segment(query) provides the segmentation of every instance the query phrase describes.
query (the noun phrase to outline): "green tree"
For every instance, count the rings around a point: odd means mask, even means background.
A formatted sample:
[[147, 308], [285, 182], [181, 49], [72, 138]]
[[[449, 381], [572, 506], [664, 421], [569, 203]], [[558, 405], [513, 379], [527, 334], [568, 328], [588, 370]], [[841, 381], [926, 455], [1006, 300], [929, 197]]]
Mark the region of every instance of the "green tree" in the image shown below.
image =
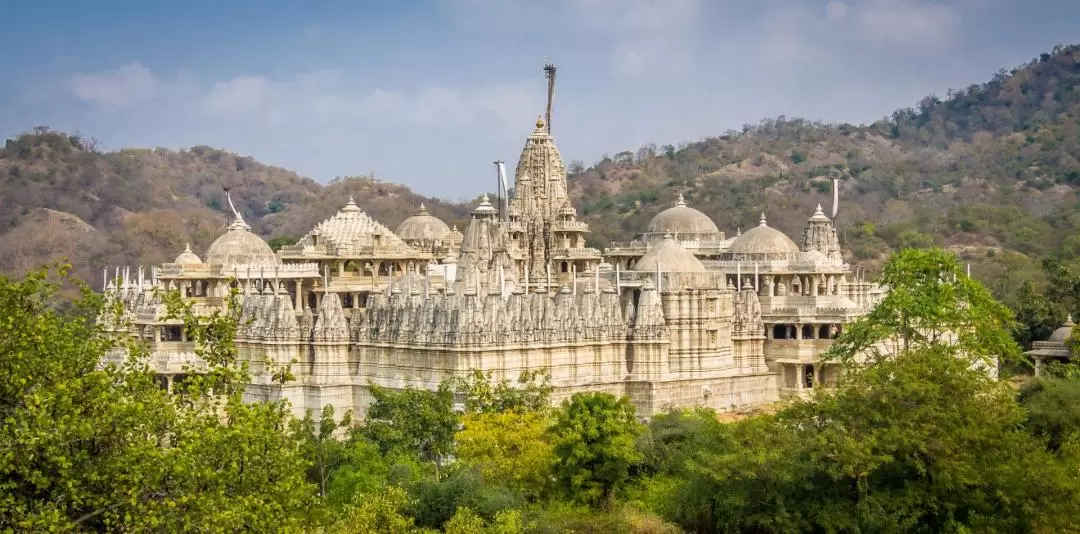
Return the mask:
[[414, 526], [414, 521], [402, 512], [409, 501], [407, 493], [399, 487], [389, 486], [381, 491], [357, 495], [352, 505], [327, 530], [327, 534], [409, 534], [422, 532]]
[[507, 411], [530, 412], [545, 412], [550, 406], [550, 397], [553, 389], [550, 383], [550, 374], [545, 370], [527, 370], [520, 374], [516, 386], [506, 380], [494, 381], [492, 371], [484, 372], [474, 369], [467, 376], [450, 378], [447, 382], [463, 400], [466, 413], [495, 413]]
[[1010, 360], [1020, 357], [1020, 347], [1011, 336], [1014, 320], [1010, 309], [995, 300], [987, 289], [966, 275], [956, 256], [940, 249], [904, 249], [894, 254], [884, 268], [879, 281], [889, 288], [887, 295], [867, 315], [848, 325], [823, 358], [853, 364], [861, 357], [874, 361], [922, 348], [947, 347], [944, 351], [984, 364], [991, 364], [995, 358]]
[[589, 392], [575, 394], [558, 409], [551, 431], [555, 445], [555, 474], [558, 481], [572, 498], [593, 505], [602, 504], [609, 507], [613, 504], [615, 493], [630, 479], [630, 468], [642, 461], [642, 456], [635, 446], [635, 440], [645, 429], [636, 419], [634, 408], [627, 397], [618, 398], [608, 393]]
[[422, 390], [410, 387], [400, 390], [383, 388], [373, 384], [369, 386], [374, 401], [368, 409], [364, 425], [361, 430], [362, 435], [377, 445], [384, 454], [397, 455], [401, 454], [416, 455], [425, 461], [432, 462], [437, 470], [453, 450], [453, 437], [458, 428], [458, 419], [453, 410], [453, 392], [449, 384], [444, 383], [435, 391]]
[[[257, 530], [300, 531], [314, 519], [313, 510], [318, 509], [314, 487], [303, 480], [306, 467], [296, 436], [286, 430], [290, 415], [284, 403], [244, 404], [236, 381], [244, 379], [243, 366], [237, 363], [231, 334], [235, 329], [235, 317], [229, 311], [184, 324], [208, 368], [183, 394], [170, 394], [157, 387], [146, 364], [146, 351], [131, 340], [115, 337], [104, 329], [103, 322], [119, 323], [118, 310], [61, 270], [37, 271], [19, 283], [0, 277], [0, 353], [4, 354], [0, 390], [0, 530], [29, 531], [222, 531]], [[61, 308], [56, 297], [63, 284], [74, 285], [84, 294], [73, 306]], [[130, 354], [116, 365], [100, 365], [117, 350]], [[191, 310], [182, 306], [175, 315], [188, 318]], [[174, 295], [166, 297], [171, 308], [177, 301]]]
[[335, 419], [333, 405], [326, 405], [323, 410], [317, 423], [309, 411], [302, 420], [293, 420], [292, 429], [302, 440], [302, 452], [312, 466], [307, 477], [319, 487], [320, 497], [327, 497], [327, 486], [334, 472], [346, 460], [346, 443], [336, 438], [335, 433], [351, 424], [351, 413], [347, 412], [340, 421]]
[[547, 433], [548, 420], [542, 413], [509, 411], [500, 413], [488, 413], [466, 414], [462, 421], [462, 430], [456, 434], [457, 447], [456, 456], [461, 463], [477, 468], [486, 482], [506, 487], [531, 500], [538, 500], [549, 489], [554, 457], [553, 448]]
[[1030, 348], [1032, 342], [1047, 339], [1052, 332], [1062, 324], [1064, 318], [1059, 307], [1044, 295], [1036, 291], [1033, 281], [1028, 280], [1023, 282], [1015, 297], [1015, 304], [1013, 308], [1016, 316], [1017, 323], [1014, 336], [1023, 347]]

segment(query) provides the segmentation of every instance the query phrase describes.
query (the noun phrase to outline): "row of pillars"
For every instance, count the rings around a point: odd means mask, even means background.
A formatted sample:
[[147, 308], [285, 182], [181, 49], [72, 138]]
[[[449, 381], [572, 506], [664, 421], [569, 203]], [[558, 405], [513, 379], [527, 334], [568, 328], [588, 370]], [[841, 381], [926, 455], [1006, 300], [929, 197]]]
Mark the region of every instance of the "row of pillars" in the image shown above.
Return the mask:
[[766, 325], [769, 330], [769, 338], [779, 340], [794, 340], [835, 339], [841, 332], [841, 325], [837, 324], [781, 324]]

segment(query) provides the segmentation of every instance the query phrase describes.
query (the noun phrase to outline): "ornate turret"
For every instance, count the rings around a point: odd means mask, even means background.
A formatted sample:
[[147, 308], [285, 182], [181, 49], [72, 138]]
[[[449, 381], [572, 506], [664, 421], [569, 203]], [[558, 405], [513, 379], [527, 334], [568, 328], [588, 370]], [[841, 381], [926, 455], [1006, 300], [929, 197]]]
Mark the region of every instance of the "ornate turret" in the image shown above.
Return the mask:
[[520, 271], [527, 269], [534, 273], [543, 273], [550, 269], [553, 273], [567, 274], [574, 270], [584, 272], [600, 261], [599, 251], [586, 249], [584, 236], [588, 231], [588, 225], [576, 219], [576, 211], [570, 202], [565, 168], [553, 138], [541, 117], [536, 121], [536, 127], [527, 139], [516, 169], [513, 196], [509, 201], [510, 238], [522, 251], [524, 258]]
[[808, 220], [804, 235], [802, 250], [806, 252], [819, 251], [831, 260], [842, 261], [842, 256], [835, 227], [832, 222], [823, 212], [822, 207], [818, 204], [814, 213]]

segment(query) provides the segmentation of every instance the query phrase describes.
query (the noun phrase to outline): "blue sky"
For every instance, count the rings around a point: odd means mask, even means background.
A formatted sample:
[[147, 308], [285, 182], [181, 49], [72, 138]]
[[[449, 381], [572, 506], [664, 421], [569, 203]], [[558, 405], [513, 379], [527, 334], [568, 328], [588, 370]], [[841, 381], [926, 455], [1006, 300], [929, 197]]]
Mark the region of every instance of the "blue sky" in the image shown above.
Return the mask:
[[553, 129], [564, 158], [592, 163], [602, 156], [648, 144], [691, 141], [776, 115], [858, 123], [875, 120], [922, 97], [989, 79], [999, 68], [1015, 66], [1060, 43], [1080, 43], [1080, 2], [1036, 0], [427, 0], [365, 1], [187, 0], [183, 2], [0, 0], [0, 49], [4, 50], [4, 76], [0, 77], [0, 133], [8, 137], [38, 125], [95, 136], [103, 148], [210, 145], [242, 153], [323, 181], [342, 175], [366, 175], [405, 184], [422, 193], [453, 199], [470, 198], [493, 182], [492, 160], [514, 161], [545, 102], [542, 66], [549, 58], [559, 66]]

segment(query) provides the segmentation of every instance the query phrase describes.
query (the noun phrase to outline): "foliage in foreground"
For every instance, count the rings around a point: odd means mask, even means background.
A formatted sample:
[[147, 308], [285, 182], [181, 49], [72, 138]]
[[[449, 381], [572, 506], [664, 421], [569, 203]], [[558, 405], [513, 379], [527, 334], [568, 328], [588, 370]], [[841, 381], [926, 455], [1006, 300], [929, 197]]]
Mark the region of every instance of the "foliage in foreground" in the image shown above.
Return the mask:
[[[963, 356], [983, 357], [1007, 351], [1009, 316], [968, 279], [930, 276], [951, 264], [940, 251], [898, 254], [888, 269], [900, 296], [842, 335], [836, 346], [850, 348], [874, 339], [908, 339], [899, 352], [848, 369], [837, 390], [786, 405], [778, 413], [722, 424], [711, 409], [674, 410], [639, 424], [627, 399], [601, 393], [578, 393], [553, 409], [548, 377], [533, 373], [512, 384], [478, 372], [434, 390], [376, 390], [366, 426], [351, 426], [350, 415], [327, 410], [296, 420], [282, 403], [243, 404], [238, 393], [246, 372], [231, 343], [235, 317], [228, 313], [197, 319], [176, 299], [167, 299], [215, 369], [177, 393], [166, 393], [153, 382], [136, 344], [122, 368], [97, 365], [115, 344], [94, 321], [106, 304], [89, 294], [70, 310], [51, 306], [60, 277], [44, 272], [19, 283], [0, 278], [0, 345], [5, 373], [0, 373], [0, 531], [292, 531], [356, 533], [757, 532], [1069, 532], [1080, 507], [1080, 417], [1073, 408], [1080, 397], [1080, 377], [1066, 368], [1028, 384], [1018, 395]], [[937, 305], [960, 304], [984, 321], [976, 325]], [[969, 327], [969, 336], [926, 334]]]

